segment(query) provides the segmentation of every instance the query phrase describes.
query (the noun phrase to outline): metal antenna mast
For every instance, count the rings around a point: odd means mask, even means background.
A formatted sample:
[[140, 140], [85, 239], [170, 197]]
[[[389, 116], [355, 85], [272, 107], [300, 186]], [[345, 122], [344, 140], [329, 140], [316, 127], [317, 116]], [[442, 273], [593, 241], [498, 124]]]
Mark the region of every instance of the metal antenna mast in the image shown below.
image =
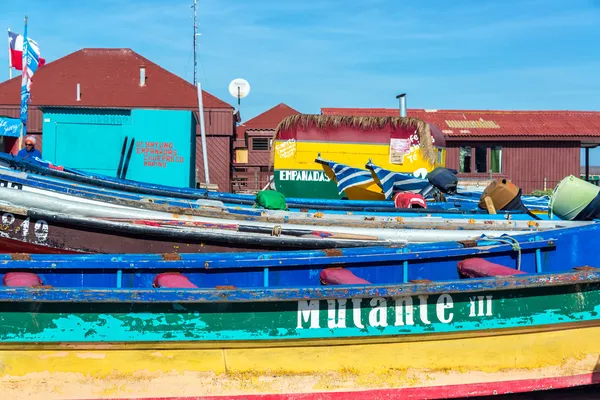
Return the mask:
[[197, 31], [197, 0], [194, 0], [193, 4], [194, 16], [194, 30], [193, 34], [194, 56], [194, 73], [193, 80], [194, 84], [197, 88], [198, 98], [198, 113], [201, 136], [202, 149], [206, 189], [208, 190], [208, 185], [210, 184], [209, 171], [209, 166], [207, 152], [207, 145], [204, 120], [204, 113], [201, 84], [197, 81], [197, 36], [201, 35]]
[[193, 38], [194, 53], [193, 57], [194, 66], [193, 81], [194, 85], [197, 85], [197, 35], [198, 37], [197, 30], [197, 0], [194, 0], [193, 4], [194, 16], [194, 24], [193, 29], [194, 27]]

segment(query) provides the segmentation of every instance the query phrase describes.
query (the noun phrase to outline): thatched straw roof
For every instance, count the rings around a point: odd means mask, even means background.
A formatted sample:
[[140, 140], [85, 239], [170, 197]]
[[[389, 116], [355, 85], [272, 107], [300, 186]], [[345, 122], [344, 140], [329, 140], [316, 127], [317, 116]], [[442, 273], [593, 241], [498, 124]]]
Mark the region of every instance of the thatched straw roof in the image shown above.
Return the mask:
[[277, 138], [281, 131], [295, 129], [306, 129], [313, 126], [319, 129], [327, 129], [343, 127], [356, 128], [366, 131], [372, 130], [381, 129], [388, 125], [394, 128], [399, 127], [410, 128], [414, 128], [420, 142], [420, 146], [424, 157], [432, 163], [436, 161], [436, 156], [433, 147], [430, 128], [428, 124], [422, 120], [412, 117], [384, 117], [362, 116], [363, 117], [329, 115], [297, 114], [285, 118], [278, 126], [273, 139]]

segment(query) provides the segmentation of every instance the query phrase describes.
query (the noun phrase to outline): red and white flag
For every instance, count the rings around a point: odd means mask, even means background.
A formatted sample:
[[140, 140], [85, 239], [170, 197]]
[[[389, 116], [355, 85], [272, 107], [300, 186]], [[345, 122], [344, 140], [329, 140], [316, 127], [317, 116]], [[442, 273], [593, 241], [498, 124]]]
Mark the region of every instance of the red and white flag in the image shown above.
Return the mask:
[[[22, 70], [22, 66], [23, 36], [8, 30], [8, 34], [9, 52], [10, 56], [9, 59], [10, 67], [14, 68], [18, 70]], [[39, 66], [45, 65], [45, 59], [40, 57], [40, 52], [38, 44], [32, 39], [28, 39], [29, 44], [33, 50], [37, 55], [39, 59]]]

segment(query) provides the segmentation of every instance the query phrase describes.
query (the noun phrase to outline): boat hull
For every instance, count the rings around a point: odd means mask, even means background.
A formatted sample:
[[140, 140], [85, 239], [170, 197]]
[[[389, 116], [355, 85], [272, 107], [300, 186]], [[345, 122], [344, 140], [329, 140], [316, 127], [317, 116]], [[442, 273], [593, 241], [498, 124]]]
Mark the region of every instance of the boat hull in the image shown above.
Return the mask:
[[239, 231], [239, 225], [220, 222], [206, 223], [189, 227], [177, 220], [163, 220], [104, 218], [97, 216], [78, 216], [37, 209], [29, 209], [0, 205], [1, 222], [0, 227], [0, 252], [18, 252], [51, 254], [80, 252], [87, 253], [205, 253], [251, 251], [319, 249], [349, 247], [364, 247], [382, 245], [404, 244], [406, 241], [383, 241], [374, 236], [322, 232], [324, 236], [310, 228], [293, 234], [278, 234], [269, 227], [269, 233], [245, 233]]
[[[192, 200], [202, 199], [207, 200], [211, 199], [221, 201], [231, 205], [239, 205], [252, 206], [255, 202], [255, 196], [251, 195], [220, 192], [207, 192], [207, 190], [171, 187], [118, 179], [113, 177], [87, 174], [82, 171], [67, 169], [60, 171], [35, 163], [15, 160], [0, 154], [0, 165], [4, 164], [20, 171], [30, 172], [73, 182], [88, 184], [109, 190], [117, 190], [144, 195], [150, 195], [170, 197]], [[326, 176], [319, 166], [315, 164], [309, 169], [297, 172], [293, 176], [293, 170], [283, 170], [274, 174], [274, 180], [279, 185], [292, 185], [283, 191], [297, 193], [297, 197], [286, 196], [286, 201], [289, 208], [296, 211], [309, 208], [315, 211], [327, 210], [337, 212], [357, 211], [362, 212], [381, 212], [396, 211], [392, 201], [373, 201], [341, 200], [337, 192], [337, 185]], [[467, 204], [447, 203], [436, 203], [435, 207], [440, 207], [445, 210], [455, 209], [457, 205], [462, 209], [474, 210]], [[296, 180], [310, 179], [313, 184], [307, 185], [297, 185]]]
[[[240, 251], [253, 251], [250, 249], [241, 247], [208, 245], [192, 240], [188, 241], [176, 239], [170, 240], [158, 237], [105, 231], [93, 229], [79, 228], [74, 228], [67, 225], [51, 224], [48, 240], [41, 242], [29, 237], [25, 241], [17, 234], [0, 237], [0, 253], [64, 254], [83, 253], [130, 253], [134, 254], [157, 253], [202, 253]], [[17, 215], [15, 220], [16, 224], [23, 224], [26, 219]], [[33, 219], [33, 224], [39, 220]]]
[[210, 399], [214, 398], [275, 399], [407, 399], [444, 398], [521, 392], [600, 383], [600, 376], [596, 371], [600, 354], [597, 342], [600, 326], [484, 337], [480, 335], [459, 338], [440, 338], [424, 341], [369, 343], [363, 339], [346, 341], [332, 345], [315, 342], [301, 342], [282, 347], [241, 345], [234, 347], [218, 346], [194, 347], [184, 343], [132, 345], [97, 345], [93, 347], [75, 344], [54, 349], [38, 349], [26, 347], [21, 350], [0, 350], [0, 360], [6, 373], [0, 380], [0, 387], [7, 398], [31, 399], [178, 398]]
[[[0, 331], [0, 362], [3, 367], [0, 388], [8, 398], [31, 399], [179, 398], [300, 399], [339, 399], [442, 398], [536, 390], [598, 383], [600, 319], [597, 312], [600, 301], [600, 276], [595, 272], [501, 279], [495, 285], [482, 281], [453, 282], [442, 289], [428, 284], [362, 290], [363, 295], [380, 297], [350, 297], [344, 287], [327, 294], [316, 287], [307, 298], [291, 290], [286, 294], [275, 289], [247, 293], [255, 301], [223, 297], [221, 302], [205, 301], [208, 291], [182, 290], [152, 292], [142, 289], [133, 292], [90, 289], [63, 300], [47, 289], [32, 289], [35, 301], [18, 301], [29, 292], [21, 290], [14, 302], [0, 301], [0, 314], [5, 328]], [[162, 296], [162, 302], [144, 296]]]
[[[203, 240], [194, 235], [183, 235], [179, 232], [162, 229], [157, 230], [149, 227], [156, 232], [146, 232], [143, 225], [138, 226], [108, 221], [96, 220], [80, 221], [78, 225], [73, 217], [65, 216], [52, 218], [47, 215], [37, 217], [35, 212], [2, 214], [5, 219], [7, 215], [11, 223], [0, 225], [4, 228], [0, 233], [0, 253], [66, 254], [71, 253], [122, 253], [137, 254], [162, 253], [205, 253], [271, 250], [296, 249], [292, 246], [282, 245], [278, 248], [276, 245], [255, 243], [246, 245], [228, 240], [226, 231], [218, 240]], [[303, 248], [298, 244], [297, 249]]]
[[[158, 206], [162, 211], [140, 208], [136, 202], [113, 204], [69, 194], [56, 193], [40, 189], [22, 190], [0, 188], [0, 210], [4, 232], [0, 232], [0, 237], [62, 249], [99, 252], [141, 252], [170, 252], [182, 243], [185, 247], [178, 251], [193, 252], [229, 251], [226, 249], [294, 249], [396, 245], [402, 245], [408, 242], [427, 242], [445, 240], [470, 240], [486, 235], [516, 235], [555, 228], [559, 222], [545, 221], [534, 222], [530, 221], [466, 219], [446, 219], [433, 216], [424, 218], [344, 216], [316, 214], [294, 214], [294, 219], [287, 218], [290, 214], [274, 212], [264, 217], [197, 209], [196, 215], [171, 214], [186, 209]], [[52, 241], [35, 240], [41, 228]], [[568, 226], [577, 226], [580, 222], [571, 222]]]
[[[325, 218], [339, 220], [338, 224], [344, 224], [346, 220], [373, 216], [377, 219], [395, 217], [416, 217], [430, 214], [440, 217], [453, 217], [499, 219], [531, 219], [528, 215], [521, 213], [490, 215], [480, 210], [475, 210], [477, 203], [472, 203], [468, 208], [463, 210], [454, 203], [435, 203], [431, 209], [429, 203], [427, 210], [385, 208], [375, 212], [351, 213], [351, 215], [339, 210], [331, 210], [317, 214], [316, 211], [293, 212], [285, 211], [265, 210], [243, 207], [227, 207], [221, 201], [205, 200], [192, 201], [170, 198], [148, 198], [140, 195], [91, 187], [86, 185], [72, 185], [67, 182], [58, 182], [48, 181], [22, 173], [10, 174], [0, 171], [0, 186], [9, 187], [18, 191], [27, 192], [26, 197], [42, 195], [50, 198], [54, 201], [61, 200], [72, 202], [109, 206], [114, 210], [134, 207], [140, 210], [150, 210], [189, 215], [197, 215], [234, 214], [236, 218], [242, 218], [256, 220], [264, 220], [276, 216], [300, 221], [309, 219], [316, 215], [320, 215]], [[2, 194], [3, 200], [8, 200], [10, 196]], [[359, 186], [349, 189], [363, 190]]]

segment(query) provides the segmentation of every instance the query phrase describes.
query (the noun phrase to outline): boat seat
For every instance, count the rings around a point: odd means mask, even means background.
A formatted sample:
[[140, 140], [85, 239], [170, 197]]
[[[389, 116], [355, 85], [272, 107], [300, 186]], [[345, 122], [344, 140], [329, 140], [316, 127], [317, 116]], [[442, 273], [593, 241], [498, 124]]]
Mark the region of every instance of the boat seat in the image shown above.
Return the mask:
[[356, 276], [350, 271], [346, 269], [340, 268], [329, 268], [321, 271], [320, 276], [320, 280], [323, 285], [339, 285], [362, 284], [370, 284], [370, 282]]
[[198, 288], [198, 286], [194, 285], [187, 277], [177, 272], [167, 272], [156, 275], [153, 281], [153, 287], [162, 288]]
[[470, 278], [484, 277], [505, 276], [524, 274], [526, 272], [521, 271], [498, 264], [490, 262], [482, 258], [470, 258], [465, 260], [458, 262], [458, 271], [461, 277]]
[[2, 280], [3, 286], [12, 287], [34, 287], [42, 285], [42, 280], [37, 274], [29, 272], [9, 272], [5, 273]]

